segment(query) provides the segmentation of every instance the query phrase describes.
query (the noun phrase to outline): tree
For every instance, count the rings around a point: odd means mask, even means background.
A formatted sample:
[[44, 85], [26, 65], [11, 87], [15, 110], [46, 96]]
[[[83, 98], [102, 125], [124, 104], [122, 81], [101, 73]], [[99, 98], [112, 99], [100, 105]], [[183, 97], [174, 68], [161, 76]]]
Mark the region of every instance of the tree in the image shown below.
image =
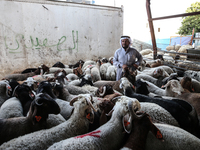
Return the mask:
[[[195, 32], [200, 32], [200, 15], [195, 15], [191, 16], [187, 16], [182, 18], [183, 19], [181, 23], [182, 25], [178, 30], [178, 34], [183, 35], [191, 35], [192, 33], [193, 27], [195, 30]], [[197, 3], [192, 3], [190, 7], [187, 8], [186, 12], [189, 13], [196, 12], [200, 12], [200, 2], [195, 2]]]

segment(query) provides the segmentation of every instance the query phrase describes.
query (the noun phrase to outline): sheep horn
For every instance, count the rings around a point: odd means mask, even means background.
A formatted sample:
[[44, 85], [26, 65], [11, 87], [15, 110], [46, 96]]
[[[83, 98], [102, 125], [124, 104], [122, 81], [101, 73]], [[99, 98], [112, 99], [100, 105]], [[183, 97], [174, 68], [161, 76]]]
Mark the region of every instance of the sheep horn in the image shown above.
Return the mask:
[[133, 103], [133, 101], [129, 101], [128, 104], [128, 108], [131, 113], [133, 119], [137, 119], [138, 117], [135, 112], [134, 112], [132, 107]]
[[104, 95], [106, 91], [106, 86], [104, 84], [103, 88], [103, 92], [98, 94], [101, 96], [105, 96]]
[[36, 98], [35, 101], [36, 105], [40, 106], [44, 104], [43, 103], [39, 104], [38, 100], [39, 102], [39, 98]]
[[113, 111], [114, 111], [115, 107], [115, 105], [112, 110], [107, 114], [105, 115], [107, 116], [111, 116]]
[[78, 100], [78, 96], [74, 98], [70, 101], [70, 106], [73, 106], [73, 103]]
[[12, 96], [16, 95], [15, 94], [15, 92], [19, 85], [18, 85], [14, 88]]
[[87, 98], [86, 99], [91, 108], [96, 112], [98, 111], [93, 107], [93, 106], [91, 102], [92, 98], [92, 97], [91, 95], [91, 100]]

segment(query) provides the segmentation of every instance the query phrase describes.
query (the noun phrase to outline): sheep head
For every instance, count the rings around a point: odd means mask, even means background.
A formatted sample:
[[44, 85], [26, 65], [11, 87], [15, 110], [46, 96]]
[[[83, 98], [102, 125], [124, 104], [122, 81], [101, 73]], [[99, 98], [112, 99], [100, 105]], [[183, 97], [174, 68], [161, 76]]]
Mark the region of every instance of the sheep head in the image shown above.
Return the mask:
[[126, 88], [129, 87], [131, 87], [135, 92], [135, 88], [132, 83], [130, 83], [128, 79], [126, 77], [122, 77], [120, 80], [120, 83], [119, 88], [124, 90], [124, 92]]
[[46, 122], [46, 118], [47, 119], [49, 114], [59, 114], [60, 112], [60, 108], [59, 106], [53, 98], [52, 98], [47, 94], [40, 93], [40, 95], [39, 93], [31, 104], [29, 111], [28, 117], [32, 120], [33, 125], [38, 124], [36, 123], [41, 123]]
[[113, 87], [112, 89], [112, 85], [107, 84], [105, 85], [104, 85], [98, 88], [96, 92], [96, 95], [99, 97], [103, 97], [109, 94], [113, 94], [114, 92]]
[[192, 85], [192, 81], [190, 77], [183, 77], [180, 82], [182, 87], [185, 89], [189, 90], [190, 92], [194, 92], [193, 86]]
[[166, 85], [163, 86], [167, 89], [164, 89], [168, 92], [166, 92], [167, 96], [176, 96], [178, 94], [179, 95], [183, 94], [181, 93], [185, 91], [184, 90], [179, 81], [175, 80], [172, 80], [168, 81]]
[[87, 119], [91, 122], [89, 123], [93, 123], [94, 119], [94, 113], [93, 111], [97, 112], [95, 111], [97, 110], [93, 107], [92, 103], [93, 99], [91, 95], [89, 94], [79, 94], [79, 95], [70, 101], [70, 105], [73, 106], [74, 106], [75, 109], [73, 110], [79, 111], [79, 113], [83, 110], [85, 110], [86, 115], [85, 113]]
[[25, 98], [32, 99], [32, 101], [35, 97], [35, 94], [33, 93], [31, 88], [29, 86], [22, 84], [17, 86], [16, 86], [14, 90], [13, 91], [13, 96], [17, 97], [18, 99]]
[[6, 94], [7, 98], [10, 97], [11, 97], [12, 93], [12, 88], [8, 81], [7, 80], [4, 80], [0, 81], [0, 94], [2, 95]]
[[[117, 118], [122, 118], [122, 122], [124, 129], [127, 133], [130, 133], [132, 128], [132, 121], [131, 110], [132, 110], [136, 111], [140, 109], [140, 104], [138, 100], [133, 98], [129, 98], [125, 96], [121, 96], [121, 100], [117, 101], [115, 105], [112, 110], [107, 114], [110, 115], [111, 115], [112, 112], [112, 118], [110, 119]], [[133, 107], [130, 107], [131, 106]]]
[[163, 137], [161, 132], [152, 122], [150, 117], [147, 113], [143, 112], [138, 112], [137, 110], [136, 114], [134, 110], [133, 112], [132, 105], [129, 104], [129, 108], [131, 113], [132, 118], [133, 130], [139, 130], [141, 128], [144, 130], [143, 128], [145, 128], [146, 132], [147, 130], [146, 134], [148, 134], [148, 131], [151, 131], [156, 138], [163, 141]]
[[51, 82], [46, 81], [42, 81], [42, 83], [41, 81], [39, 85], [36, 93], [38, 94], [41, 93], [46, 93], [52, 97], [52, 98], [56, 98], [55, 94], [53, 93], [52, 86], [50, 83]]

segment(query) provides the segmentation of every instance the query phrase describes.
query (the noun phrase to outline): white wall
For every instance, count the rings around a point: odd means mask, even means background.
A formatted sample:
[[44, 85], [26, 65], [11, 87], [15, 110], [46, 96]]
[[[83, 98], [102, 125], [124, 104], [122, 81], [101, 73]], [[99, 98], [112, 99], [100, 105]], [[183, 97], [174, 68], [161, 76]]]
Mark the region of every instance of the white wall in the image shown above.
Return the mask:
[[0, 74], [1, 76], [9, 73], [17, 69], [23, 69], [29, 67], [36, 67], [43, 63], [50, 66], [58, 61], [60, 61], [66, 64], [70, 64], [76, 62], [80, 59], [84, 60], [91, 59], [96, 59], [99, 57], [108, 57], [113, 56], [115, 51], [119, 46], [119, 39], [123, 32], [123, 11], [119, 8], [107, 7], [92, 5], [67, 3], [67, 2], [33, 0], [23, 1], [20, 0], [16, 1], [0, 1], [0, 68], [1, 66]]

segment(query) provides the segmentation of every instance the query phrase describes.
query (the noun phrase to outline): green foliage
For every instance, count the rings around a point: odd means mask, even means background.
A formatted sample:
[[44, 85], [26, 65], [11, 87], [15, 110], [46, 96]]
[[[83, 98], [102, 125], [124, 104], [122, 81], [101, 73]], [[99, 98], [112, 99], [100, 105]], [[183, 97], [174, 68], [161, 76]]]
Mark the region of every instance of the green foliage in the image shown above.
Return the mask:
[[[192, 33], [193, 27], [195, 30], [195, 32], [200, 32], [200, 15], [192, 15], [194, 16], [189, 16], [183, 17], [183, 19], [181, 23], [182, 25], [178, 30], [178, 34], [183, 35], [191, 35]], [[196, 3], [191, 4], [191, 6], [187, 8], [186, 13], [199, 12], [200, 12], [200, 2], [196, 2]]]

